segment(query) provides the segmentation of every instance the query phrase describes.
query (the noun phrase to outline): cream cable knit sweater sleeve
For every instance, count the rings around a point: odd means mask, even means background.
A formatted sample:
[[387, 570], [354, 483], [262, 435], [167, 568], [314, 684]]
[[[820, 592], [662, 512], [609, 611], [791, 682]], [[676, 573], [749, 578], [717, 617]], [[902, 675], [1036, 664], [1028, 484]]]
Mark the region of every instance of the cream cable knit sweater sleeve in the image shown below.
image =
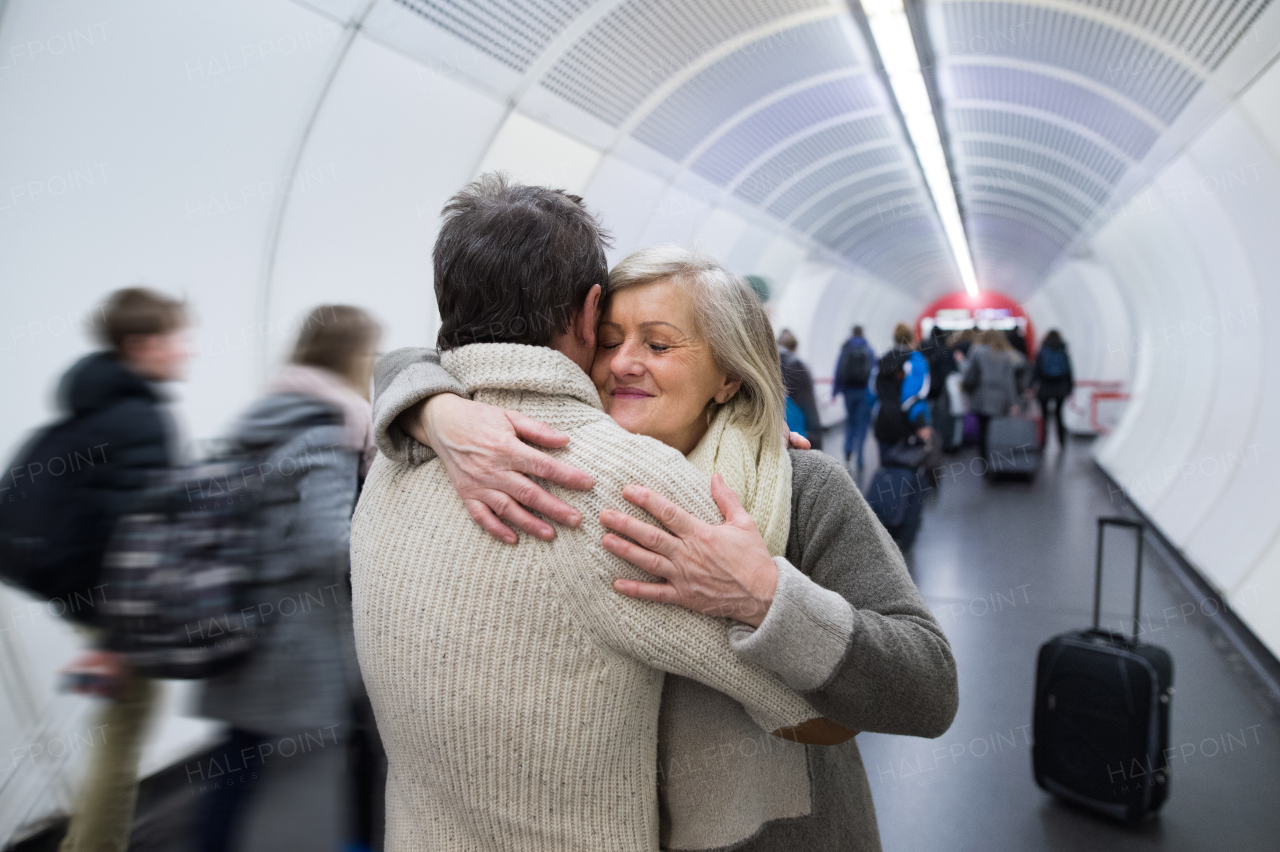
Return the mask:
[[741, 659], [730, 648], [724, 623], [685, 610], [627, 599], [610, 588], [614, 577], [643, 575], [601, 548], [598, 514], [602, 507], [637, 512], [620, 497], [621, 486], [632, 480], [653, 486], [700, 517], [717, 519], [706, 479], [673, 450], [649, 439], [628, 434], [606, 417], [585, 373], [550, 349], [482, 343], [445, 354], [446, 367], [478, 398], [532, 415], [572, 435], [561, 457], [597, 477], [592, 492], [558, 492], [586, 518], [579, 530], [561, 531], [552, 543], [524, 537], [515, 547], [497, 543], [472, 523], [437, 460], [407, 468], [380, 457], [369, 477], [352, 526], [352, 575], [356, 633], [361, 665], [390, 759], [387, 850], [657, 850], [656, 741], [662, 670], [686, 674], [739, 699], [768, 730], [801, 723], [819, 715], [775, 676]]

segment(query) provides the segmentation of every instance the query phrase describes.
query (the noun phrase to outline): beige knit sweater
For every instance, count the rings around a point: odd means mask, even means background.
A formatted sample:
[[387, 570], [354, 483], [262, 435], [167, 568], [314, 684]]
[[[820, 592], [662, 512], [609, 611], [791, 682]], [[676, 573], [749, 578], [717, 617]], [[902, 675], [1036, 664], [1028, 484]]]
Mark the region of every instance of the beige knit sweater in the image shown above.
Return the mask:
[[646, 576], [602, 549], [598, 514], [603, 507], [640, 514], [620, 497], [626, 483], [648, 484], [709, 523], [720, 521], [706, 478], [673, 449], [646, 437], [628, 434], [604, 414], [589, 378], [564, 356], [548, 348], [479, 343], [444, 354], [441, 363], [481, 401], [523, 412], [571, 435], [571, 443], [556, 455], [594, 475], [595, 488], [586, 493], [552, 490], [581, 511], [585, 521], [578, 530], [560, 530], [553, 543], [523, 537], [514, 547], [497, 543], [470, 520], [438, 460], [408, 469], [378, 457], [352, 523], [352, 570], [357, 648], [390, 762], [387, 802], [387, 850], [403, 850], [658, 850], [657, 721], [664, 671], [694, 678], [742, 703], [765, 731], [796, 725], [820, 715], [772, 674], [743, 660], [731, 650], [725, 622], [672, 607], [636, 601], [611, 590], [614, 578]]

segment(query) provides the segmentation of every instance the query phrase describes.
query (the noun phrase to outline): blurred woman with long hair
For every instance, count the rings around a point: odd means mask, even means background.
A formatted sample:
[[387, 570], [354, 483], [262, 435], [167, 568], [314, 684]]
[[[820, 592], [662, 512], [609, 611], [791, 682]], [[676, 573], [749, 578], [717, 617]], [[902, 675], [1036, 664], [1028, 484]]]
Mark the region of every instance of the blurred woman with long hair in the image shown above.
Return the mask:
[[[255, 529], [261, 543], [249, 600], [256, 617], [257, 644], [244, 665], [206, 681], [200, 714], [229, 724], [229, 740], [197, 775], [207, 781], [196, 847], [205, 852], [233, 849], [252, 808], [287, 828], [296, 848], [336, 848], [349, 838], [346, 750], [356, 725], [355, 710], [363, 691], [352, 636], [349, 549], [351, 518], [362, 480], [375, 455], [369, 394], [380, 328], [361, 308], [326, 304], [311, 311], [303, 322], [290, 361], [234, 428], [233, 444], [261, 458], [259, 488], [272, 496], [261, 508]], [[289, 793], [304, 778], [309, 795]]]

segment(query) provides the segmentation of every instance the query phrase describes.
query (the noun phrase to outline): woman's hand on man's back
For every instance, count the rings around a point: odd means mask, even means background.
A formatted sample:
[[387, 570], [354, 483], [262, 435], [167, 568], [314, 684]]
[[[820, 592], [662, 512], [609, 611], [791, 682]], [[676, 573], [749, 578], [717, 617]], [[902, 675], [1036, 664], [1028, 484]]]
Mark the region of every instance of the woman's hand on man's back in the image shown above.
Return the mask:
[[554, 522], [574, 527], [582, 521], [580, 513], [539, 486], [530, 477], [537, 477], [572, 490], [589, 490], [594, 484], [589, 474], [557, 460], [533, 446], [552, 448], [567, 446], [569, 437], [528, 416], [445, 393], [436, 395], [403, 413], [398, 422], [409, 435], [435, 451], [472, 519], [497, 540], [514, 544], [518, 536], [503, 520], [522, 531], [547, 541], [555, 536], [551, 525], [531, 513], [537, 512]]

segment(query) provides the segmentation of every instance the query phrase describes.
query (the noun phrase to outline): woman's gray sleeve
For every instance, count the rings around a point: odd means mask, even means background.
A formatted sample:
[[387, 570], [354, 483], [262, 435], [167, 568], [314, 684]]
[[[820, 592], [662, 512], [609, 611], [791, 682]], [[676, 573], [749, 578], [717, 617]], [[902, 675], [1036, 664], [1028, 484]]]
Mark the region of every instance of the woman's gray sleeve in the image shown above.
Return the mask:
[[402, 465], [418, 465], [436, 457], [430, 448], [420, 444], [398, 427], [395, 422], [398, 416], [412, 406], [438, 393], [453, 393], [467, 398], [466, 389], [440, 366], [438, 353], [435, 349], [410, 347], [395, 350], [383, 356], [376, 365], [374, 379], [373, 419], [376, 444], [385, 456]]
[[739, 654], [777, 673], [829, 719], [853, 730], [936, 737], [948, 729], [958, 707], [957, 674], [949, 643], [912, 582], [899, 551], [838, 462], [824, 460], [820, 469], [800, 483], [792, 521], [799, 544], [798, 566], [780, 560], [779, 589], [769, 613], [758, 630], [738, 625], [731, 630], [731, 641]]

